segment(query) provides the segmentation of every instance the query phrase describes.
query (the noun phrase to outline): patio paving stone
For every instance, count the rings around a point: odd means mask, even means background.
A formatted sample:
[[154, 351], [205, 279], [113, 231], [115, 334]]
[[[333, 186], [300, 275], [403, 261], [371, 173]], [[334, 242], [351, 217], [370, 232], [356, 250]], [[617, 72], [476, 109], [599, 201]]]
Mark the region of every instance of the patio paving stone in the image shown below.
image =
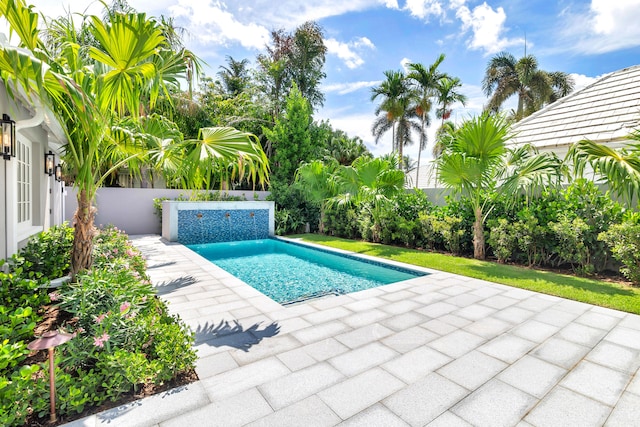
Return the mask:
[[616, 405], [604, 426], [611, 427], [620, 427], [637, 425], [640, 419], [640, 396], [630, 393], [624, 393]]
[[357, 328], [371, 324], [377, 322], [390, 316], [389, 314], [382, 311], [374, 308], [375, 309], [369, 309], [366, 311], [359, 312], [344, 318], [341, 321], [353, 328]]
[[160, 423], [160, 427], [181, 427], [189, 425], [194, 426], [228, 427], [241, 426], [258, 419], [273, 413], [273, 410], [261, 394], [254, 388], [229, 398], [215, 402], [190, 412], [186, 414]]
[[640, 351], [627, 347], [625, 347], [605, 341], [601, 341], [584, 359], [597, 363], [602, 366], [615, 369], [633, 374], [637, 371], [640, 366]]
[[209, 396], [211, 400], [220, 400], [265, 383], [290, 373], [290, 370], [277, 358], [271, 357], [210, 377], [200, 381]]
[[419, 347], [401, 356], [387, 362], [382, 365], [383, 368], [402, 380], [409, 384], [414, 382], [432, 372], [452, 360], [451, 358], [445, 355], [427, 347]]
[[347, 352], [327, 360], [342, 373], [347, 376], [353, 376], [368, 369], [379, 365], [397, 356], [398, 353], [380, 343], [376, 342]]
[[541, 343], [558, 332], [560, 328], [552, 325], [534, 320], [529, 320], [513, 329], [511, 333], [522, 338], [539, 343]]
[[491, 317], [486, 317], [470, 324], [461, 329], [476, 335], [480, 336], [486, 339], [491, 339], [512, 328], [513, 325], [501, 320]]
[[476, 350], [454, 360], [437, 371], [441, 375], [470, 390], [475, 390], [505, 369], [508, 365], [504, 362], [487, 355]]
[[385, 326], [396, 331], [403, 331], [414, 326], [418, 325], [427, 321], [428, 319], [427, 317], [414, 311], [410, 311], [384, 320], [385, 321], [380, 322]]
[[474, 427], [461, 418], [449, 411], [442, 414], [437, 418], [431, 422], [425, 426], [432, 427]]
[[393, 331], [379, 324], [376, 323], [364, 326], [349, 332], [338, 335], [335, 338], [340, 342], [353, 349], [369, 343], [383, 339], [393, 333]]
[[607, 368], [588, 361], [581, 361], [560, 383], [560, 385], [610, 406], [616, 405], [615, 404], [624, 390], [631, 376], [630, 374]]
[[579, 394], [561, 387], [553, 389], [523, 420], [535, 426], [562, 427], [595, 427], [602, 426], [611, 411], [610, 407]]
[[498, 379], [523, 391], [540, 399], [568, 372], [566, 370], [554, 365], [531, 356], [525, 356], [506, 369], [497, 376]]
[[349, 348], [340, 343], [333, 338], [329, 338], [304, 346], [302, 349], [308, 354], [318, 361], [322, 361], [326, 360], [330, 358], [349, 351]]
[[514, 426], [538, 400], [536, 398], [528, 394], [498, 380], [493, 379], [469, 395], [451, 409], [452, 412], [475, 426], [482, 427]]
[[282, 377], [277, 378], [258, 387], [261, 393], [275, 410], [280, 409], [293, 403], [304, 399], [336, 383], [345, 377], [337, 370], [324, 361]]
[[400, 353], [405, 353], [423, 345], [439, 337], [439, 335], [419, 326], [415, 326], [393, 334], [381, 340], [382, 343]]
[[454, 404], [466, 395], [468, 391], [458, 385], [435, 373], [432, 373], [420, 380], [406, 387], [387, 398], [383, 401], [384, 405], [388, 407], [396, 414], [413, 426], [424, 425], [432, 421]]
[[344, 420], [371, 406], [405, 386], [404, 383], [387, 372], [379, 368], [373, 368], [322, 391], [318, 395], [326, 404]]
[[252, 427], [270, 427], [274, 426], [283, 427], [299, 427], [303, 419], [304, 425], [310, 427], [326, 427], [333, 426], [340, 422], [340, 418], [323, 402], [318, 397], [314, 395], [302, 401], [282, 409], [254, 422], [246, 425]]
[[640, 331], [623, 327], [617, 326], [608, 333], [604, 339], [607, 341], [615, 343], [623, 346], [627, 346], [635, 349], [640, 350]]
[[570, 369], [576, 365], [589, 351], [590, 347], [585, 346], [578, 344], [559, 338], [552, 337], [533, 351], [532, 354], [539, 358], [555, 364], [566, 369]]
[[478, 350], [484, 353], [508, 363], [513, 363], [533, 348], [536, 344], [512, 334], [504, 334], [479, 347]]
[[456, 358], [461, 356], [476, 348], [483, 343], [486, 339], [461, 330], [457, 330], [428, 343], [428, 346], [433, 348], [438, 351], [452, 357]]
[[369, 427], [373, 426], [396, 427], [406, 427], [409, 425], [384, 406], [380, 404], [376, 404], [346, 420], [339, 425], [342, 427]]

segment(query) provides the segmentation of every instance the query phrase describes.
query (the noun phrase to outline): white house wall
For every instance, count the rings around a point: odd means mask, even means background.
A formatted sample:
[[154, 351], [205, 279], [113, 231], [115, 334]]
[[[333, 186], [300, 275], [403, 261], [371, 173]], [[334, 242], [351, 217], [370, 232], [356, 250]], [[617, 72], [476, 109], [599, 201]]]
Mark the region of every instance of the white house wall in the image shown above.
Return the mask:
[[[29, 238], [52, 225], [61, 223], [63, 217], [62, 210], [62, 188], [54, 177], [44, 174], [44, 154], [50, 150], [56, 155], [56, 165], [60, 160], [58, 145], [50, 143], [49, 133], [41, 124], [33, 127], [24, 128], [16, 132], [16, 152], [18, 147], [18, 140], [30, 148], [31, 156], [29, 165], [30, 172], [28, 177], [31, 189], [31, 203], [29, 207], [31, 220], [30, 225], [18, 224], [18, 157], [13, 157], [9, 160], [0, 159], [0, 188], [2, 193], [0, 197], [0, 258], [8, 258], [26, 244]], [[32, 118], [35, 114], [26, 108], [9, 99], [4, 86], [0, 84], [0, 114], [5, 113], [18, 123]]]

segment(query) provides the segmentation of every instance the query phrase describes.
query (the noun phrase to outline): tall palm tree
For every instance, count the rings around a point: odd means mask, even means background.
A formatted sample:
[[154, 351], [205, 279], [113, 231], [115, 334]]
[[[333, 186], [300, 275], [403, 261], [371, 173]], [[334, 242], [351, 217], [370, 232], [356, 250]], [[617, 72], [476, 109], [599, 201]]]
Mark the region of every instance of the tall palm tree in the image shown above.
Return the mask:
[[418, 189], [421, 154], [427, 145], [426, 129], [430, 124], [430, 118], [429, 113], [431, 109], [434, 97], [437, 96], [437, 90], [440, 79], [446, 77], [446, 74], [437, 70], [439, 66], [445, 59], [445, 54], [440, 54], [434, 63], [427, 68], [423, 65], [419, 63], [412, 63], [408, 64], [409, 73], [407, 77], [413, 81], [417, 87], [418, 98], [416, 105], [416, 112], [420, 119], [421, 130], [420, 135], [420, 142], [416, 170], [416, 178], [415, 187]]
[[[110, 13], [108, 20], [93, 16], [85, 16], [80, 31], [73, 27], [74, 20], [70, 18], [45, 22], [46, 28], [41, 29], [38, 15], [21, 0], [1, 0], [0, 15], [6, 19], [12, 32], [18, 35], [20, 42], [17, 48], [9, 46], [0, 47], [0, 74], [5, 83], [11, 82], [31, 96], [40, 98], [57, 116], [67, 136], [68, 142], [63, 148], [65, 162], [74, 177], [74, 184], [78, 189], [78, 208], [74, 216], [75, 230], [71, 265], [73, 274], [91, 267], [95, 210], [93, 203], [97, 189], [114, 170], [131, 161], [143, 159], [147, 161], [157, 160], [159, 156], [149, 156], [145, 144], [142, 120], [161, 94], [167, 94], [179, 79], [185, 79], [189, 73], [189, 64], [196, 56], [184, 49], [173, 52], [164, 36], [162, 24], [140, 13]], [[222, 139], [200, 151], [200, 159], [222, 157], [243, 162], [256, 162], [251, 156], [257, 149], [251, 141], [235, 142]], [[86, 45], [79, 37], [89, 34], [93, 43]], [[269, 166], [265, 163], [255, 163], [257, 169], [266, 171]], [[47, 44], [42, 37], [44, 33], [48, 35]], [[47, 32], [48, 27], [57, 31]]]
[[228, 66], [219, 66], [220, 70], [217, 74], [221, 79], [226, 92], [230, 97], [234, 97], [241, 93], [247, 86], [249, 81], [248, 68], [249, 62], [246, 58], [240, 61], [235, 60], [232, 56], [228, 55], [227, 54], [226, 59]]
[[513, 199], [525, 189], [529, 195], [532, 190], [544, 185], [559, 181], [559, 174], [560, 163], [558, 159], [549, 155], [542, 156], [534, 155], [529, 147], [512, 150], [507, 149], [506, 142], [509, 138], [510, 128], [508, 121], [502, 116], [485, 114], [465, 122], [453, 135], [453, 139], [435, 161], [438, 179], [442, 184], [467, 198], [470, 202], [474, 212], [473, 236], [474, 258], [485, 259], [484, 222], [492, 207], [491, 195], [500, 192], [511, 195]]
[[574, 79], [564, 72], [549, 72], [538, 69], [538, 61], [533, 55], [526, 55], [518, 60], [508, 52], [502, 52], [490, 59], [486, 69], [482, 84], [485, 94], [491, 97], [485, 109], [497, 112], [507, 99], [514, 95], [518, 95], [518, 103], [514, 118], [517, 121], [540, 109], [545, 105], [571, 93], [574, 87]]
[[437, 89], [437, 99], [440, 106], [436, 112], [437, 117], [442, 118], [441, 128], [452, 113], [450, 108], [454, 103], [459, 102], [464, 106], [467, 100], [466, 96], [458, 91], [462, 84], [459, 78], [446, 76], [438, 80]]
[[399, 160], [403, 154], [403, 146], [411, 142], [411, 130], [420, 130], [420, 128], [413, 119], [417, 118], [417, 114], [412, 106], [415, 95], [407, 81], [406, 77], [402, 71], [395, 71], [389, 70], [384, 72], [386, 79], [378, 86], [372, 88], [371, 95], [372, 102], [381, 97], [381, 103], [376, 107], [375, 113], [377, 117], [372, 127], [372, 132], [377, 143], [388, 130], [392, 130], [392, 152], [397, 150]]

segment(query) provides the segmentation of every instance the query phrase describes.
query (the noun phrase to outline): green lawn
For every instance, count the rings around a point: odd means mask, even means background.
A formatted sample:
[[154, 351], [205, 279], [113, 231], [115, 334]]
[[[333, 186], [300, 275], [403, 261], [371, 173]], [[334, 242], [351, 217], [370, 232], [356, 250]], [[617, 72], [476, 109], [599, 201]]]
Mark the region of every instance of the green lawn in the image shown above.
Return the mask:
[[396, 247], [313, 234], [303, 234], [289, 237], [354, 252], [388, 259], [489, 281], [548, 294], [632, 313], [640, 314], [640, 289], [596, 280], [495, 263], [431, 252]]

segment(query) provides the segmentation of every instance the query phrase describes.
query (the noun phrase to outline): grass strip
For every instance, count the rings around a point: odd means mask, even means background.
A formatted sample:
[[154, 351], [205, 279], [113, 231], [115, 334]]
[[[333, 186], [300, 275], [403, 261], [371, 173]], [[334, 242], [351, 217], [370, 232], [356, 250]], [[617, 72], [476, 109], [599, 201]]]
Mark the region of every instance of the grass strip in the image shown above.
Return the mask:
[[288, 237], [349, 251], [392, 260], [493, 282], [556, 296], [631, 313], [640, 314], [640, 289], [622, 284], [606, 282], [594, 279], [561, 274], [511, 265], [507, 265], [438, 253], [345, 239], [315, 234], [302, 234]]

